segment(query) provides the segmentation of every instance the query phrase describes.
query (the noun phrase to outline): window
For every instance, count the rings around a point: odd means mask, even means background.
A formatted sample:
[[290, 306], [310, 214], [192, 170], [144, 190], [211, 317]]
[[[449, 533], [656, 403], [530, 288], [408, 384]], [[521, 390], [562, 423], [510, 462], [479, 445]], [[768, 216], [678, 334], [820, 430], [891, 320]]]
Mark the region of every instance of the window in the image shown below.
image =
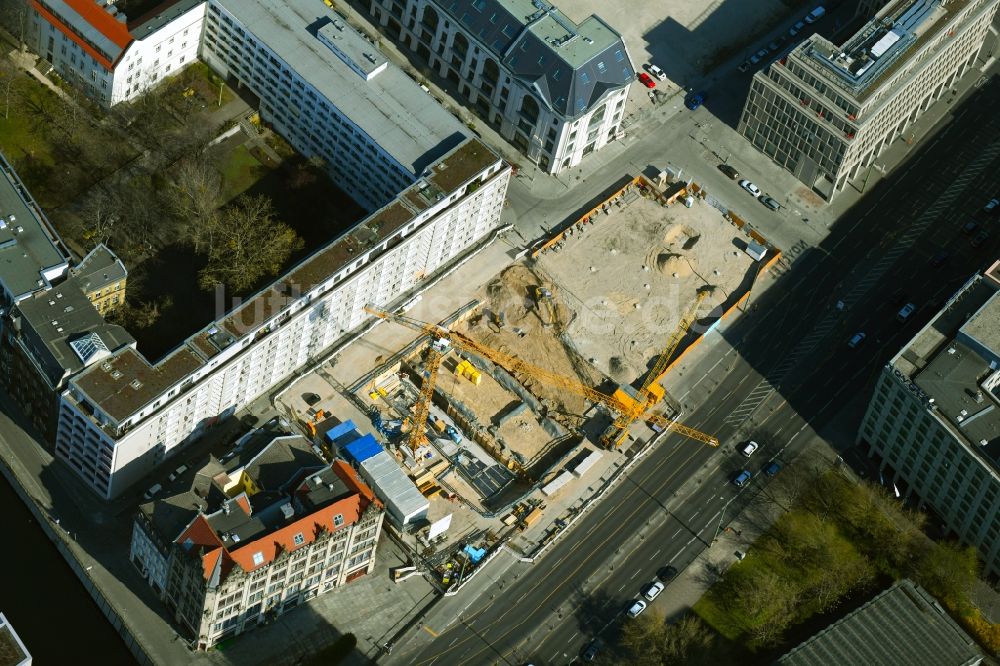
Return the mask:
[[343, 526], [344, 522], [343, 514], [336, 514], [333, 519], [333, 523], [335, 527]]
[[302, 533], [298, 533], [293, 536], [293, 541], [295, 545], [302, 545], [304, 542], [304, 536]]
[[253, 553], [252, 557], [254, 566], [261, 566], [264, 562], [264, 557], [263, 553], [258, 551], [258, 552]]

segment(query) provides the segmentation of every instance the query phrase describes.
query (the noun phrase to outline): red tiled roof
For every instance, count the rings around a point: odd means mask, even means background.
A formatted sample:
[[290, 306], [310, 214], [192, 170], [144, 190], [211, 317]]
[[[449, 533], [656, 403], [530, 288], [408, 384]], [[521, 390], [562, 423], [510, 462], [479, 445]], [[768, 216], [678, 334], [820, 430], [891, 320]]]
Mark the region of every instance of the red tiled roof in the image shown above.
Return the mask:
[[245, 492], [237, 496], [234, 501], [244, 512], [248, 516], [252, 516], [252, 508], [250, 504], [249, 500]]
[[231, 560], [225, 552], [224, 545], [207, 521], [204, 515], [199, 514], [174, 542], [183, 545], [190, 539], [194, 547], [201, 547], [207, 549], [202, 558], [204, 576], [206, 580], [210, 578], [218, 560], [226, 554], [224, 566], [227, 571], [231, 566]]
[[[85, 21], [118, 47], [123, 50], [133, 41], [126, 25], [110, 14], [93, 0], [63, 0], [65, 4]], [[37, 0], [31, 0], [31, 5], [43, 18], [62, 32], [109, 70], [113, 68], [115, 62], [90, 45], [68, 26], [66, 22], [41, 5]], [[117, 58], [118, 54], [109, 54]]]
[[[361, 495], [353, 495], [336, 502], [256, 540], [243, 545], [229, 554], [246, 573], [272, 562], [281, 551], [291, 551], [311, 543], [321, 534], [321, 528], [334, 531], [353, 524], [358, 521], [363, 508]], [[338, 514], [344, 515], [344, 525], [334, 528], [333, 517]], [[305, 539], [302, 544], [296, 545], [293, 540], [294, 536], [301, 533]], [[253, 557], [255, 553], [261, 553], [264, 560], [259, 564], [254, 564]]]

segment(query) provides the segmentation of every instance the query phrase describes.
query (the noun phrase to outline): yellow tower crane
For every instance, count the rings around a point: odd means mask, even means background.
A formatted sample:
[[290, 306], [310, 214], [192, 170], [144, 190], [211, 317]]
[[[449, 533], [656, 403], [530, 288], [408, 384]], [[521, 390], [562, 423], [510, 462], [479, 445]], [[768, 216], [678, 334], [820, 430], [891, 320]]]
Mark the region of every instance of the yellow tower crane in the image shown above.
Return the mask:
[[[370, 305], [364, 308], [368, 313], [388, 321], [392, 321], [433, 337], [447, 341], [455, 348], [476, 354], [513, 373], [520, 373], [581, 396], [595, 403], [602, 404], [618, 416], [628, 416], [631, 423], [641, 417], [646, 420], [713, 447], [720, 445], [717, 438], [681, 424], [660, 414], [646, 413], [645, 409], [639, 410], [640, 402], [631, 398], [624, 400], [618, 394], [627, 395], [620, 391], [610, 396], [576, 380], [530, 364], [518, 358], [483, 345], [459, 332], [437, 325], [426, 323], [401, 314], [392, 313]], [[424, 427], [421, 423], [421, 434]]]
[[695, 319], [701, 303], [715, 288], [705, 287], [698, 291], [695, 300], [683, 314], [667, 344], [661, 352], [639, 388], [635, 390], [628, 386], [620, 386], [612, 396], [621, 403], [628, 406], [624, 411], [619, 411], [614, 422], [605, 433], [601, 439], [608, 448], [617, 448], [624, 440], [633, 422], [645, 416], [657, 404], [663, 399], [665, 393], [659, 382], [676, 350]]

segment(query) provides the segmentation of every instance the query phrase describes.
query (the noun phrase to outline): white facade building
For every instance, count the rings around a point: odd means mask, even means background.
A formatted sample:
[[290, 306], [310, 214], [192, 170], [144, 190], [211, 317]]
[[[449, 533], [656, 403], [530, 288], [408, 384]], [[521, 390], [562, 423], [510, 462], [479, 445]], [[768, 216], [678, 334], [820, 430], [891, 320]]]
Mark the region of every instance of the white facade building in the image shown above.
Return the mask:
[[460, 99], [543, 170], [553, 174], [580, 163], [583, 158], [621, 135], [621, 123], [629, 87], [636, 73], [620, 34], [594, 14], [578, 25], [545, 0], [478, 0], [467, 2], [444, 0], [369, 0], [369, 12], [387, 35], [407, 47], [440, 76], [458, 87]]
[[430, 164], [469, 135], [468, 130], [398, 68], [388, 63], [381, 52], [328, 7], [313, 0], [211, 0], [208, 7], [201, 57], [212, 69], [250, 89], [260, 98], [261, 116], [301, 154], [320, 157], [336, 184], [369, 210], [382, 206], [415, 181]]
[[295, 267], [269, 287], [219, 321], [212, 323], [154, 365], [131, 347], [89, 367], [71, 379], [62, 397], [55, 447], [56, 455], [67, 462], [100, 496], [114, 498], [219, 419], [235, 412], [323, 352], [370, 317], [362, 310], [366, 304], [390, 304], [444, 264], [462, 253], [498, 226], [511, 171], [487, 146], [471, 138], [444, 156], [393, 201]]
[[205, 8], [205, 0], [179, 0], [162, 2], [147, 14], [129, 19], [112, 0], [34, 0], [25, 39], [30, 48], [48, 61], [59, 74], [96, 102], [107, 107], [132, 99], [164, 78], [173, 75], [197, 59]]
[[[815, 34], [756, 74], [737, 129], [756, 148], [828, 200], [870, 169], [878, 156], [956, 83], [974, 64], [996, 13], [1000, 0], [897, 0], [887, 3], [875, 16], [843, 44], [835, 44]], [[868, 2], [865, 12], [875, 6]]]

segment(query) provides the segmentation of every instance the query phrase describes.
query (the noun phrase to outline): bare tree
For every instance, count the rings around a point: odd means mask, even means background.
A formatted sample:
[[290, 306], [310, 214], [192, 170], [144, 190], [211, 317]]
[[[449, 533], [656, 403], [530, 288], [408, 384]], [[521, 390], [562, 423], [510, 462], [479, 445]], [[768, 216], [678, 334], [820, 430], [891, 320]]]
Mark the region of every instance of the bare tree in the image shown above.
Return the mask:
[[167, 192], [167, 202], [170, 209], [181, 221], [181, 228], [196, 252], [205, 252], [214, 245], [213, 240], [218, 227], [219, 208], [222, 202], [222, 178], [215, 165], [204, 159], [186, 158], [179, 163], [175, 171], [171, 187]]
[[24, 48], [24, 34], [30, 9], [28, 0], [0, 0], [0, 23], [9, 30], [12, 34], [18, 38], [20, 47]]
[[4, 120], [9, 119], [11, 99], [15, 84], [18, 79], [21, 75], [21, 71], [9, 57], [0, 57], [0, 90], [4, 97]]
[[122, 219], [122, 210], [120, 201], [102, 189], [95, 189], [90, 192], [83, 202], [79, 214], [84, 230], [83, 235], [84, 239], [95, 244], [108, 242], [114, 233], [116, 226]]
[[303, 242], [291, 227], [277, 219], [270, 198], [262, 195], [242, 196], [238, 198], [218, 216], [217, 224], [212, 234], [212, 246], [208, 249], [209, 263], [199, 276], [199, 281], [203, 289], [210, 290], [220, 283], [237, 292], [248, 290], [263, 277], [276, 275], [282, 268], [292, 253], [303, 246]]

